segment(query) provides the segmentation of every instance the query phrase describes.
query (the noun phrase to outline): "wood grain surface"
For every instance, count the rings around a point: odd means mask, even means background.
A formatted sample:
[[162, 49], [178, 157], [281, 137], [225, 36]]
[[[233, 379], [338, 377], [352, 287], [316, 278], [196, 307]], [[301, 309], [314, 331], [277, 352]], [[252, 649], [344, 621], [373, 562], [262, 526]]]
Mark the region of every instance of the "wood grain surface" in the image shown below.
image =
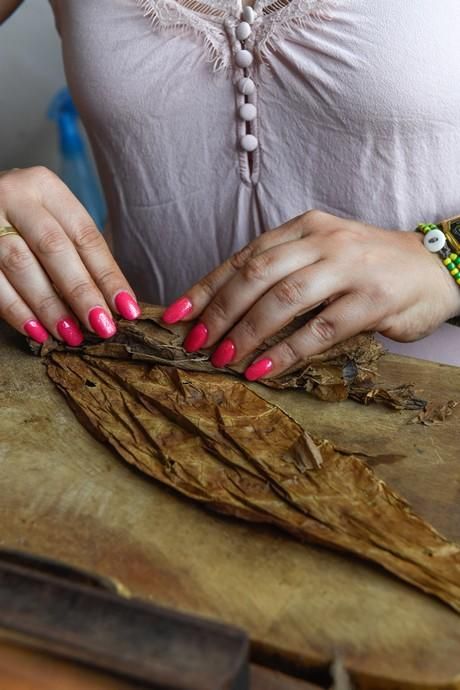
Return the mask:
[[[17, 336], [4, 327], [0, 336], [0, 545], [42, 553], [120, 580], [135, 594], [166, 605], [240, 625], [250, 633], [255, 660], [269, 661], [281, 670], [293, 668], [308, 675], [311, 668], [327, 665], [335, 655], [341, 655], [353, 676], [356, 688], [401, 688], [460, 688], [460, 615], [374, 567], [342, 555], [297, 543], [279, 532], [218, 517], [156, 485], [126, 465], [84, 431], [46, 377], [42, 362], [30, 356]], [[416, 510], [447, 536], [460, 541], [460, 408], [442, 425], [429, 427], [408, 423], [415, 413], [390, 411], [379, 407], [363, 407], [353, 403], [323, 403], [302, 393], [276, 392], [258, 386], [256, 391], [280, 405], [315, 435], [327, 437], [344, 449], [371, 454], [369, 461], [377, 473], [412, 503]], [[381, 367], [386, 383], [414, 382], [426, 397], [444, 402], [460, 397], [460, 369], [388, 355]]]

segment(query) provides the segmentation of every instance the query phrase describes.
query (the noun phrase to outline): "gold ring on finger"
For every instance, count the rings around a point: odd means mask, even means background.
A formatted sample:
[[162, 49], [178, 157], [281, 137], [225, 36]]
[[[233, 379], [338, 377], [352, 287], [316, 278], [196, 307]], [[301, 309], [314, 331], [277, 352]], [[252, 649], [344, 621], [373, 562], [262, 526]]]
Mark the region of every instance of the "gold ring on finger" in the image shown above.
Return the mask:
[[19, 235], [18, 231], [12, 226], [0, 226], [0, 237], [3, 237], [9, 235]]

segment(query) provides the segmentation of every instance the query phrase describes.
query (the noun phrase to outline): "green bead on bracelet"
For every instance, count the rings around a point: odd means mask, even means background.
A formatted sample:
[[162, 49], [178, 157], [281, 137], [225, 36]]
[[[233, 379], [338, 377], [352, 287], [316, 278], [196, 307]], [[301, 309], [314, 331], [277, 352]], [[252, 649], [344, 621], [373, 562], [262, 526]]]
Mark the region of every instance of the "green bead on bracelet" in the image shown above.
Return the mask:
[[460, 256], [455, 253], [451, 253], [448, 257], [443, 260], [444, 264], [454, 278], [458, 285], [460, 285], [460, 269], [458, 268], [460, 264]]
[[417, 227], [417, 229], [421, 231], [425, 234], [431, 230], [434, 229], [439, 229], [437, 225], [433, 224], [428, 224], [420, 223]]

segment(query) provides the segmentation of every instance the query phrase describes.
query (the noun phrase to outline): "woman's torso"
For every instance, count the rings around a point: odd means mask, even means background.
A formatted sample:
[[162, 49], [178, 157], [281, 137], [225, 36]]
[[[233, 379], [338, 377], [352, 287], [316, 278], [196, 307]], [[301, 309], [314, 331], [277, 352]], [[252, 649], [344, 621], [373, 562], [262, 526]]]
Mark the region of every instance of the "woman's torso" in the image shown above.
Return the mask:
[[256, 59], [248, 71], [257, 86], [251, 99], [258, 113], [250, 128], [260, 144], [250, 160], [238, 145], [245, 128], [237, 113], [243, 99], [236, 85], [244, 71], [235, 62], [235, 30], [242, 9], [239, 0], [52, 0], [61, 36], [67, 75], [75, 99], [90, 134], [109, 203], [115, 255], [141, 298], [162, 303], [171, 301], [204, 274], [263, 231], [313, 207], [385, 227], [411, 229], [420, 221], [444, 218], [460, 211], [460, 84], [455, 46], [460, 19], [459, 0], [444, 0], [442, 8], [429, 0], [256, 0], [254, 31], [246, 46]]

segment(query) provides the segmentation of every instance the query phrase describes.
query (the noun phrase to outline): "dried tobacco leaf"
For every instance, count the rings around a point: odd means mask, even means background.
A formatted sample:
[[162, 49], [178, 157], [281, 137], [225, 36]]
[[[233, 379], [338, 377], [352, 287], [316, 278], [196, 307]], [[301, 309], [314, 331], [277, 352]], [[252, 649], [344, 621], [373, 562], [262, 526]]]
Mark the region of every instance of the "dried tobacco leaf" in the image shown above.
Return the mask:
[[81, 420], [99, 438], [106, 441], [126, 460], [157, 480], [216, 510], [252, 521], [276, 525], [303, 541], [313, 541], [376, 562], [396, 575], [449, 604], [460, 612], [460, 548], [448, 541], [414, 513], [406, 502], [396, 494], [363, 462], [354, 456], [339, 452], [327, 441], [314, 439], [288, 415], [256, 394], [243, 384], [229, 376], [185, 371], [175, 368], [58, 353], [53, 353], [48, 361], [48, 373], [65, 395]]
[[427, 405], [427, 401], [416, 397], [413, 385], [405, 384], [392, 388], [385, 388], [378, 386], [373, 387], [368, 385], [362, 385], [356, 384], [351, 388], [349, 397], [365, 405], [375, 402], [384, 404], [397, 410], [411, 410], [422, 409]]
[[438, 425], [444, 423], [447, 418], [452, 415], [454, 409], [459, 405], [459, 401], [450, 400], [445, 403], [434, 402], [434, 401], [427, 403], [426, 405], [419, 414], [408, 421], [408, 424], [420, 423], [426, 426]]
[[[396, 409], [420, 409], [426, 403], [417, 399], [411, 386], [404, 386], [399, 389], [387, 390], [381, 385], [374, 387], [377, 376], [377, 362], [384, 353], [384, 349], [368, 332], [355, 336], [321, 354], [312, 356], [309, 360], [277, 377], [262, 380], [262, 384], [277, 389], [293, 388], [302, 389], [325, 401], [340, 401], [350, 397], [362, 403], [380, 402]], [[191, 324], [165, 325], [161, 319], [163, 308], [143, 303], [141, 317], [135, 322], [122, 320], [118, 321], [118, 333], [109, 341], [102, 341], [92, 334], [87, 334], [83, 346], [71, 350], [93, 356], [154, 362], [160, 364], [172, 364], [176, 367], [191, 371], [214, 371], [207, 352], [203, 351], [190, 355], [183, 350], [182, 343]], [[227, 367], [228, 373], [241, 374], [253, 358], [265, 349], [284, 338], [305, 323], [312, 313], [307, 313], [296, 319], [274, 336], [268, 339], [256, 353], [234, 366]], [[53, 351], [69, 349], [62, 343], [47, 341], [43, 347], [31, 343], [31, 348], [45, 356]]]

